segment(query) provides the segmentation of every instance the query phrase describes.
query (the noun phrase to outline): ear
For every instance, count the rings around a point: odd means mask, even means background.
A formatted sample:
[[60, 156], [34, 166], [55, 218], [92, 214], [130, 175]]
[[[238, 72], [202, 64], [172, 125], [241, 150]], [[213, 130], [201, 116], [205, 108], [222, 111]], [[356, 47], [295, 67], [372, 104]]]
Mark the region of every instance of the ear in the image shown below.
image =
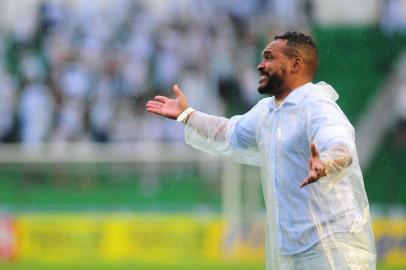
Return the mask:
[[303, 68], [303, 61], [300, 57], [296, 57], [293, 59], [292, 72], [295, 73], [299, 73]]

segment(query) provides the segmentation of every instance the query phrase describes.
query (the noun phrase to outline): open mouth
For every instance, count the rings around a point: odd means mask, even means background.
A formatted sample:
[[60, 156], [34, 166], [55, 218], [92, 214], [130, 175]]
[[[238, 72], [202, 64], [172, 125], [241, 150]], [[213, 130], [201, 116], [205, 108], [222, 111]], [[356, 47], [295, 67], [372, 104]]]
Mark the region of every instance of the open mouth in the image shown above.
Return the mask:
[[264, 82], [268, 79], [268, 76], [266, 75], [261, 75], [259, 79], [259, 83], [263, 83]]

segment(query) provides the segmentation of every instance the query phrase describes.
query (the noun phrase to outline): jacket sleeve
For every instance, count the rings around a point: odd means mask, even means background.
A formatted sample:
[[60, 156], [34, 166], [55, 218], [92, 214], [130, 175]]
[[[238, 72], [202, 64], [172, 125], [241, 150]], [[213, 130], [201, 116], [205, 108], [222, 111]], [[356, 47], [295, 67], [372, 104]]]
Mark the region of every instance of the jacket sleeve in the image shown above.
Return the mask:
[[335, 102], [321, 99], [312, 104], [309, 117], [308, 130], [310, 137], [310, 141], [316, 144], [320, 153], [320, 158], [326, 166], [327, 174], [329, 175], [336, 174], [341, 172], [351, 165], [353, 161], [357, 159], [354, 130], [352, 126], [344, 114]]
[[238, 162], [249, 165], [260, 166], [260, 159], [256, 141], [256, 135], [259, 115], [261, 108], [261, 101], [255, 106], [250, 111], [243, 115], [231, 117], [231, 119], [209, 115], [201, 112], [194, 112], [187, 121], [185, 128], [185, 142], [197, 149], [216, 156], [224, 156]]

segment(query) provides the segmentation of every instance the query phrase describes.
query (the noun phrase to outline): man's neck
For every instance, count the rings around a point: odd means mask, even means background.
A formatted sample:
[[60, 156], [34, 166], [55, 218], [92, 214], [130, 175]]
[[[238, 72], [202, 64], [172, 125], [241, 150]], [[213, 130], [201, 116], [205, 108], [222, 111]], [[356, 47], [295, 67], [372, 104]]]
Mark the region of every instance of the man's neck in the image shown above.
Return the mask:
[[300, 87], [312, 81], [310, 80], [307, 79], [303, 80], [298, 80], [294, 82], [289, 83], [283, 91], [281, 91], [279, 95], [275, 95], [275, 102], [278, 104], [282, 103], [285, 98], [293, 91], [294, 91]]
[[279, 100], [275, 98], [274, 100], [276, 107], [280, 107], [283, 101], [283, 99], [281, 100]]

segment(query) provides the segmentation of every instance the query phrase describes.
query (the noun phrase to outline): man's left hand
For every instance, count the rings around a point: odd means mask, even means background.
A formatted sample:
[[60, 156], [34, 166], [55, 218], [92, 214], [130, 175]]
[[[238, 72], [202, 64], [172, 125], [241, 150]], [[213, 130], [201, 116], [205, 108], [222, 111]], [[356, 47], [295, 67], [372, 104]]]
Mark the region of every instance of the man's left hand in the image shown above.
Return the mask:
[[313, 142], [310, 146], [311, 154], [311, 156], [309, 160], [309, 173], [307, 177], [301, 182], [300, 186], [301, 188], [318, 180], [322, 177], [327, 175], [326, 172], [325, 164], [321, 161], [319, 153], [315, 144]]

